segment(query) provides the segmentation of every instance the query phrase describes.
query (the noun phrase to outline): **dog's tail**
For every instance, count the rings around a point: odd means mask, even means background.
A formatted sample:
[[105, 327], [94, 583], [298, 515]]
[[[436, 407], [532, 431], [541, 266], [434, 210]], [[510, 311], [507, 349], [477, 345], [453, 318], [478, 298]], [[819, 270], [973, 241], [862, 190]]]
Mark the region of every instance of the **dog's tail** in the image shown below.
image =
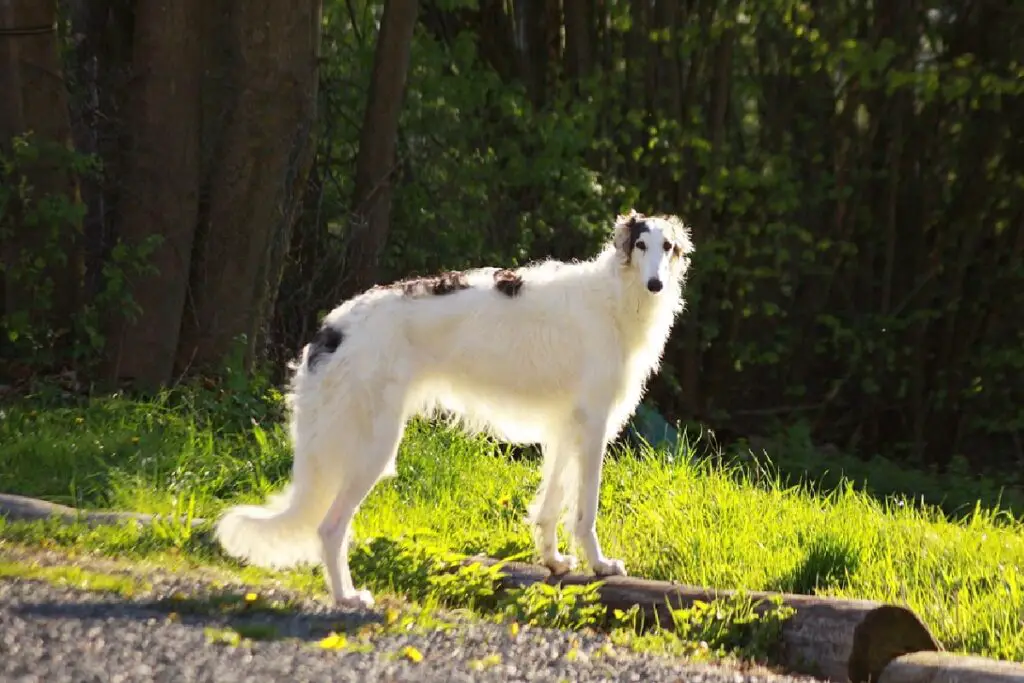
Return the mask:
[[226, 553], [254, 565], [279, 568], [289, 567], [303, 562], [318, 563], [321, 559], [321, 545], [317, 528], [330, 506], [335, 493], [317, 484], [317, 479], [309, 474], [298, 476], [287, 489], [271, 498], [266, 506], [243, 505], [230, 508], [218, 521], [215, 528], [215, 537]]

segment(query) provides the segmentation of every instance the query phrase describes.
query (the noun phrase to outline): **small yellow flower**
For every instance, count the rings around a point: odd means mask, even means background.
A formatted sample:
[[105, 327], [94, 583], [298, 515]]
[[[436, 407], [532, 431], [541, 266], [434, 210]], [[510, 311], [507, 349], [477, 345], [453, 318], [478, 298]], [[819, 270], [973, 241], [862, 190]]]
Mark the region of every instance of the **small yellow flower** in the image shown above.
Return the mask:
[[141, 439], [137, 436], [133, 436], [132, 438], [131, 436], [131, 442], [134, 444], [138, 444], [140, 440]]
[[75, 418], [75, 422], [78, 424], [83, 424], [84, 422], [84, 418], [79, 416]]
[[402, 653], [406, 658], [415, 663], [421, 662], [423, 658], [423, 654], [416, 648], [412, 646], [407, 646], [403, 649]]
[[254, 592], [248, 592], [244, 597], [245, 602], [252, 603], [258, 600], [258, 594]]
[[479, 659], [472, 660], [469, 664], [470, 668], [475, 671], [482, 671], [500, 664], [502, 660], [501, 654], [491, 654]]
[[332, 631], [329, 635], [319, 641], [319, 647], [330, 650], [343, 650], [347, 645], [347, 639], [345, 635], [336, 633]]
[[516, 622], [512, 622], [509, 626], [509, 633], [513, 638], [517, 636], [519, 632], [520, 628], [519, 624]]

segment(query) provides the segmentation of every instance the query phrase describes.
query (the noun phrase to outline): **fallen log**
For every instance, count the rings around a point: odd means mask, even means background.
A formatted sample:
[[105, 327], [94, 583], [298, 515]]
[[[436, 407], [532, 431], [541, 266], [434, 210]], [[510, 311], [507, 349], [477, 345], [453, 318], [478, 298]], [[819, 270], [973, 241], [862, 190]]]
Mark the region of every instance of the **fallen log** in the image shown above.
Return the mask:
[[1024, 683], [1024, 664], [943, 652], [929, 652], [921, 651], [900, 656], [889, 663], [882, 672], [876, 683]]
[[[34, 521], [58, 518], [63, 524], [84, 523], [90, 526], [113, 525], [129, 521], [142, 525], [147, 525], [159, 520], [177, 523], [185, 523], [184, 519], [134, 512], [83, 510], [39, 499], [10, 494], [0, 494], [0, 516], [13, 521]], [[188, 522], [194, 529], [206, 522], [200, 518], [194, 518]]]
[[[859, 683], [877, 682], [882, 672], [891, 661], [908, 653], [940, 650], [941, 646], [914, 613], [907, 608], [863, 600], [846, 600], [804, 595], [757, 592], [746, 592], [761, 613], [771, 607], [771, 599], [781, 597], [783, 605], [793, 608], [794, 614], [783, 622], [780, 647], [780, 662], [791, 671], [836, 681]], [[606, 577], [599, 579], [591, 575], [569, 574], [554, 576], [543, 566], [518, 562], [505, 562], [502, 567], [500, 589], [523, 588], [538, 582], [562, 585], [585, 585], [601, 580], [598, 590], [601, 602], [609, 610], [627, 610], [637, 604], [647, 620], [656, 618], [661, 625], [672, 625], [671, 610], [735, 595], [736, 591], [707, 589], [663, 581], [654, 581], [631, 577]], [[498, 560], [479, 556], [465, 559], [464, 564], [496, 565]], [[905, 683], [901, 678], [891, 683]]]

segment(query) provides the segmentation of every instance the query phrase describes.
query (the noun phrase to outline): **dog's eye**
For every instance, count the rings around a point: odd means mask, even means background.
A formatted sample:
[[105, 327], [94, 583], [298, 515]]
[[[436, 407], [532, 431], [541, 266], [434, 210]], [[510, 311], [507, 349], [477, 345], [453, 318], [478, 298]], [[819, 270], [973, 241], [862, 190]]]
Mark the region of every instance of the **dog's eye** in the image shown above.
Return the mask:
[[666, 253], [670, 251], [672, 249], [672, 245], [669, 241], [665, 240], [663, 244], [663, 249]]
[[646, 251], [647, 245], [643, 242], [637, 242], [636, 244], [636, 248], [642, 251]]

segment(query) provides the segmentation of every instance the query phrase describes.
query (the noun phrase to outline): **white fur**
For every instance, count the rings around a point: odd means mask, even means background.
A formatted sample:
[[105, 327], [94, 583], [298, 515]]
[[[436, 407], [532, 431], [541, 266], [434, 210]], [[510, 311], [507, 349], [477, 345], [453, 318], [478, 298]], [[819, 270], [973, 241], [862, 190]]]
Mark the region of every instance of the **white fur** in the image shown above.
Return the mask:
[[[378, 479], [395, 474], [395, 458], [407, 418], [441, 409], [455, 415], [469, 429], [484, 430], [509, 442], [542, 444], [542, 481], [529, 513], [542, 563], [558, 574], [570, 570], [576, 561], [558, 551], [556, 528], [565, 508], [590, 567], [598, 574], [626, 574], [623, 563], [603, 555], [595, 531], [603, 453], [638, 405], [650, 375], [658, 369], [665, 342], [683, 304], [682, 290], [692, 248], [688, 229], [673, 217], [644, 217], [634, 212], [617, 220], [611, 240], [595, 258], [578, 263], [541, 262], [515, 271], [524, 281], [518, 296], [509, 296], [495, 289], [495, 267], [466, 272], [469, 288], [442, 295], [404, 293], [400, 287], [376, 287], [341, 304], [326, 316], [323, 324], [342, 331], [344, 339], [334, 352], [320, 355], [311, 370], [308, 361], [315, 345], [306, 345], [296, 365], [289, 398], [294, 459], [292, 485], [266, 507], [242, 506], [229, 509], [217, 524], [216, 535], [226, 552], [254, 564], [278, 567], [322, 560], [333, 597], [339, 605], [372, 605], [372, 595], [353, 586], [347, 558], [351, 519]], [[647, 287], [650, 280], [664, 284], [657, 293]]]

